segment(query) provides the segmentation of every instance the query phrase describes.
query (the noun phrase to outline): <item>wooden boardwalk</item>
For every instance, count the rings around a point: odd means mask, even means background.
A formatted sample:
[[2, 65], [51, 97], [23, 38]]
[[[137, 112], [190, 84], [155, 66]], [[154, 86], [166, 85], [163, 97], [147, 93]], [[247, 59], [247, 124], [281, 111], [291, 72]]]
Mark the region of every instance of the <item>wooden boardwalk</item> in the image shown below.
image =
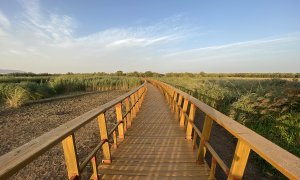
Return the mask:
[[[300, 179], [300, 159], [273, 143], [232, 119], [188, 94], [160, 81], [148, 79], [141, 85], [113, 100], [67, 122], [0, 157], [0, 179], [7, 179], [56, 145], [62, 143], [68, 179], [83, 179], [84, 171], [89, 163], [92, 170], [91, 179], [211, 179], [215, 178], [217, 166], [227, 175], [229, 180], [242, 179], [247, 164], [250, 151], [254, 152], [269, 163], [289, 179]], [[233, 155], [232, 162], [229, 167], [218, 154], [211, 145], [210, 138], [213, 123], [217, 124], [237, 139], [235, 151]], [[77, 130], [92, 122], [98, 123], [100, 135], [99, 142], [95, 148], [87, 155], [83, 161], [79, 161], [75, 138]], [[115, 107], [116, 123], [108, 132], [105, 113]], [[194, 122], [196, 109], [205, 114], [202, 130], [197, 127]], [[211, 163], [209, 168], [205, 161], [207, 153], [210, 153]], [[102, 149], [102, 156], [98, 160], [97, 153]], [[109, 139], [113, 139], [113, 146], [109, 145]], [[196, 143], [196, 138], [200, 139], [200, 144]], [[180, 124], [175, 116], [180, 118]], [[132, 126], [126, 131], [132, 121]], [[124, 141], [117, 141], [117, 137], [121, 139]], [[193, 145], [196, 150], [191, 150]], [[195, 162], [203, 162], [202, 165]], [[100, 159], [102, 163], [98, 166]]]
[[192, 140], [185, 140], [185, 133], [183, 129], [179, 127], [179, 122], [175, 118], [163, 96], [159, 90], [152, 85], [148, 83], [148, 91], [142, 106], [131, 128], [125, 133], [125, 138], [118, 146], [118, 148], [112, 151], [112, 164], [103, 164], [99, 166], [99, 173], [102, 179], [208, 179], [209, 171], [207, 164], [196, 164], [196, 157], [192, 148]]

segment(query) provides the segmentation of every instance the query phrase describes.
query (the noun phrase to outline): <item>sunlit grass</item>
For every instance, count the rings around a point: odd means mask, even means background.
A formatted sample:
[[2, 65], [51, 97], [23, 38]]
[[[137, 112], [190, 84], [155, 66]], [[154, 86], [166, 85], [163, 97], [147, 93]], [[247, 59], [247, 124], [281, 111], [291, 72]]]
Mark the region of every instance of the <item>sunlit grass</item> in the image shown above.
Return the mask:
[[2, 80], [5, 79], [5, 82], [0, 83], [0, 102], [10, 107], [19, 107], [25, 102], [29, 100], [35, 100], [50, 97], [55, 95], [73, 92], [80, 91], [93, 91], [116, 90], [127, 90], [132, 88], [141, 84], [142, 81], [136, 77], [114, 76], [105, 76], [89, 74], [80, 75], [64, 75], [48, 77], [18, 77], [18, 79], [12, 76], [10, 81], [8, 77], [2, 77]]

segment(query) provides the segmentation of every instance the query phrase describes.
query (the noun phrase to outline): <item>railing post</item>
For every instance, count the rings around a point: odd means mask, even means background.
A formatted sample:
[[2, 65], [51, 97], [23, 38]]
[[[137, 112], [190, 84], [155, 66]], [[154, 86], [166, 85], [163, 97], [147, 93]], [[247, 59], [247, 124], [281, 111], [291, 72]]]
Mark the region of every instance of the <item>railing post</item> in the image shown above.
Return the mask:
[[131, 112], [129, 112], [130, 110], [130, 105], [129, 98], [126, 98], [125, 100], [126, 114], [127, 114], [126, 118], [127, 124], [126, 122], [127, 127], [125, 127], [125, 131], [126, 129], [131, 127]]
[[205, 118], [203, 128], [201, 134], [200, 144], [198, 149], [197, 158], [199, 162], [203, 162], [204, 161], [205, 153], [206, 153], [205, 142], [209, 140], [212, 126], [213, 121], [210, 117], [206, 115]]
[[139, 106], [139, 110], [141, 108], [142, 98], [142, 89], [139, 89], [138, 94], [139, 103], [138, 101]]
[[79, 167], [77, 155], [75, 142], [74, 135], [75, 134], [72, 134], [65, 138], [62, 142], [64, 153], [65, 161], [67, 169], [69, 179], [74, 178], [79, 178], [80, 174], [79, 173]]
[[[118, 123], [123, 120], [122, 113], [122, 103], [117, 103], [115, 107], [116, 107], [116, 111], [117, 121]], [[124, 139], [124, 126], [122, 122], [118, 125], [118, 129], [119, 137], [120, 139]]]
[[93, 180], [98, 180], [99, 179], [98, 174], [98, 168], [96, 156], [94, 156], [93, 158], [92, 156], [91, 163], [93, 171], [92, 178], [93, 176]]
[[173, 103], [174, 95], [175, 91], [170, 90], [170, 107], [172, 112], [173, 112], [173, 108], [174, 102]]
[[174, 92], [173, 103], [173, 110], [176, 116], [177, 110], [177, 103], [178, 93], [176, 92]]
[[143, 93], [141, 103], [143, 102], [147, 91], [147, 87], [144, 86], [143, 89]]
[[177, 121], [180, 117], [180, 113], [182, 113], [180, 111], [183, 98], [181, 94], [179, 94], [179, 97], [177, 105], [177, 110], [176, 115]]
[[215, 178], [215, 173], [217, 162], [215, 158], [213, 157], [212, 156], [211, 163], [210, 174], [208, 179], [210, 180], [214, 180]]
[[235, 152], [231, 166], [228, 178], [228, 180], [237, 179], [242, 179], [242, 177], [244, 173], [248, 159], [250, 151], [250, 149], [248, 145], [243, 141], [239, 139], [236, 147]]
[[194, 121], [196, 109], [194, 104], [192, 102], [191, 105], [189, 114], [189, 118], [186, 130], [186, 139], [188, 139], [188, 140], [192, 139], [192, 124]]
[[134, 109], [135, 107], [136, 114], [136, 116], [139, 111], [138, 102], [138, 96], [136, 91], [134, 94], [135, 100], [135, 104]]
[[184, 127], [185, 119], [185, 114], [187, 110], [188, 104], [188, 100], [186, 99], [185, 98], [183, 108], [181, 112], [180, 123], [180, 127]]
[[197, 144], [196, 145], [197, 141], [197, 137], [198, 135], [196, 131], [194, 131], [192, 139], [193, 139], [192, 148], [194, 150]]
[[165, 94], [165, 95], [167, 102], [168, 106], [170, 103], [170, 97], [168, 91], [166, 89]]
[[132, 95], [130, 96], [131, 100], [131, 104], [132, 108], [131, 113], [131, 117], [132, 123], [133, 121], [136, 116], [136, 111], [134, 107], [135, 103], [135, 99], [134, 95]]
[[102, 113], [98, 116], [98, 122], [100, 133], [101, 142], [102, 141], [106, 141], [102, 146], [103, 159], [102, 162], [105, 163], [111, 163], [111, 155], [109, 146], [108, 137], [107, 127], [105, 115], [106, 114]]
[[117, 144], [117, 135], [116, 131], [117, 130], [113, 131], [113, 148], [115, 148], [116, 149], [118, 145]]

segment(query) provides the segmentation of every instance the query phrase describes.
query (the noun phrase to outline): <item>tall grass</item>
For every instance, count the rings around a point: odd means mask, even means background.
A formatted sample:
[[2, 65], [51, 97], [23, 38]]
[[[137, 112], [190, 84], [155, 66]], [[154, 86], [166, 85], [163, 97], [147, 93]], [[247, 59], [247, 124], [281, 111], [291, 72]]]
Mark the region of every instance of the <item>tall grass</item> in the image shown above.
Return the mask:
[[[121, 90], [125, 90], [130, 89], [141, 84], [141, 79], [134, 77], [110, 76], [103, 76], [97, 75], [86, 74], [82, 75], [64, 75], [52, 77], [45, 81], [41, 81], [34, 77], [23, 77], [19, 77], [18, 81], [12, 80], [7, 80], [6, 83], [0, 83], [0, 103], [6, 105], [10, 107], [19, 107], [25, 102], [29, 100], [34, 100], [41, 99], [49, 97], [56, 95], [78, 91], [93, 91], [114, 90], [118, 89]], [[20, 78], [24, 80], [19, 82]]]

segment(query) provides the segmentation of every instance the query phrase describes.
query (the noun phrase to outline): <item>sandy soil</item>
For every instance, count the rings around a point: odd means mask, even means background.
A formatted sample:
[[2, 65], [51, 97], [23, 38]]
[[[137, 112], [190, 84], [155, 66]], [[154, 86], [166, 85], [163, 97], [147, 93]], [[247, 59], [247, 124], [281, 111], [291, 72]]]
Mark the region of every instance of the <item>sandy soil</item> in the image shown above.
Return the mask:
[[[125, 93], [125, 91], [109, 91], [95, 94], [91, 94], [82, 96], [43, 103], [27, 105], [16, 109], [8, 109], [0, 111], [0, 156], [14, 149], [64, 123], [80, 115], [113, 99]], [[10, 179], [66, 179], [66, 173], [62, 148], [60, 143], [28, 165]], [[94, 120], [77, 131], [75, 137], [79, 162], [82, 162], [86, 156], [99, 142], [99, 129], [96, 120]], [[109, 127], [112, 127], [115, 120], [114, 110], [112, 109], [105, 114], [109, 121]]]

